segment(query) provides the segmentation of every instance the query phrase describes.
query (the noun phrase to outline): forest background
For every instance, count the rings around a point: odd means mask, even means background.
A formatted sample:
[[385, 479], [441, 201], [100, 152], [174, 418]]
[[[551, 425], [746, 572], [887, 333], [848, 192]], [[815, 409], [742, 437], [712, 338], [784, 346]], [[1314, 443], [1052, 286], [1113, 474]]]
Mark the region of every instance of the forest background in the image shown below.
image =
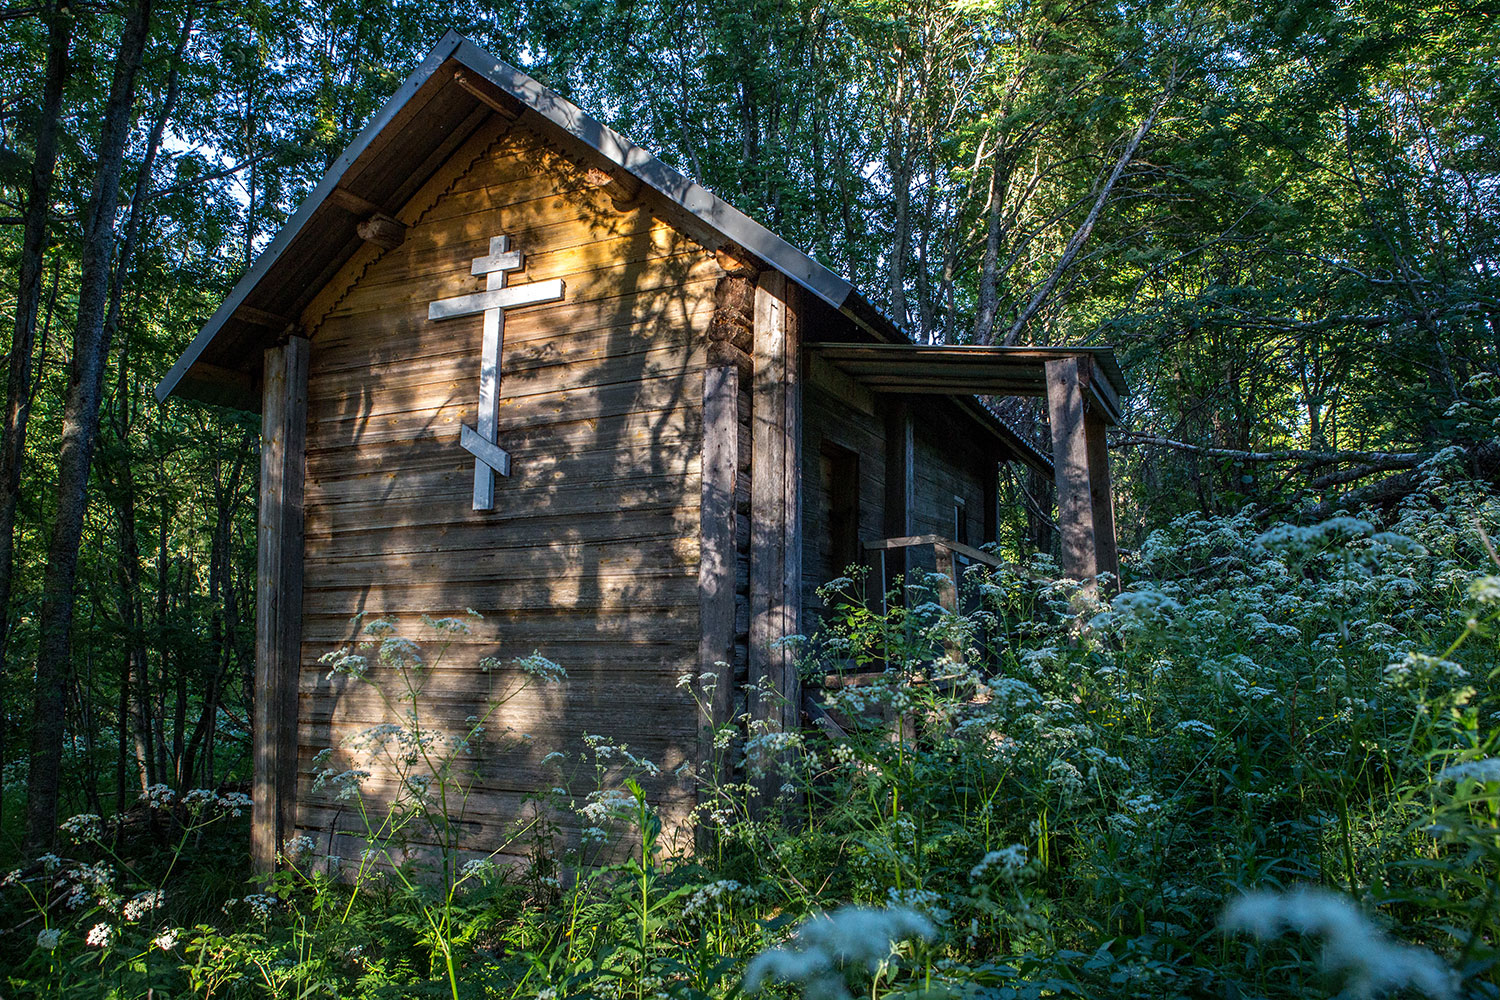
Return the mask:
[[[1252, 504], [1263, 523], [1401, 503], [1439, 457], [1484, 482], [1500, 474], [1500, 448], [1486, 419], [1500, 375], [1500, 24], [1481, 6], [1396, 0], [1178, 3], [1173, 0], [746, 0], [742, 2], [530, 0], [509, 4], [155, 0], [51, 0], [0, 7], [0, 335], [8, 365], [0, 487], [0, 827], [7, 844], [48, 845], [60, 814], [109, 813], [153, 785], [214, 788], [247, 769], [252, 670], [257, 420], [246, 414], [154, 401], [153, 385], [326, 168], [439, 36], [455, 28], [552, 87], [860, 285], [920, 342], [1115, 345], [1134, 392], [1112, 445], [1122, 546], [1131, 549], [1183, 514], [1231, 515]], [[1007, 544], [1016, 556], [1050, 548], [1048, 483], [1019, 476], [1009, 484]]]

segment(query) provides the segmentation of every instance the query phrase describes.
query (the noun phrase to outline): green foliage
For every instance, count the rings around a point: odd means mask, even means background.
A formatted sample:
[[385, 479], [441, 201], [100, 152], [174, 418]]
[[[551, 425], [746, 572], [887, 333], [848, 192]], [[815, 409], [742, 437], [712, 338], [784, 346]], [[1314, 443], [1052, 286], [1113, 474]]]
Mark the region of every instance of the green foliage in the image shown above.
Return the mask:
[[[82, 861], [49, 861], [8, 878], [12, 994], [208, 995], [733, 997], [743, 986], [817, 996], [1241, 995], [1307, 997], [1410, 983], [1434, 996], [1493, 996], [1500, 816], [1493, 679], [1500, 666], [1500, 569], [1486, 550], [1500, 504], [1485, 488], [1432, 473], [1423, 490], [1389, 518], [1342, 515], [1310, 527], [1259, 527], [1250, 510], [1222, 519], [1187, 514], [1152, 535], [1130, 567], [1131, 583], [1106, 604], [1024, 567], [969, 572], [959, 614], [936, 603], [940, 581], [919, 573], [878, 614], [862, 598], [856, 576], [825, 588], [828, 621], [803, 647], [804, 673], [844, 735], [727, 722], [699, 775], [707, 850], [670, 852], [639, 780], [656, 766], [596, 736], [580, 763], [597, 787], [581, 799], [541, 797], [553, 822], [574, 811], [598, 830], [573, 849], [547, 832], [526, 864], [473, 855], [453, 832], [473, 737], [440, 745], [421, 726], [421, 678], [437, 661], [374, 622], [374, 655], [339, 653], [335, 670], [394, 691], [387, 771], [403, 776], [394, 796], [356, 774], [323, 774], [360, 804], [367, 831], [360, 861], [338, 861], [295, 843], [278, 875], [218, 911], [181, 909], [193, 862], [183, 847], [207, 835], [189, 807], [154, 883], [111, 853], [120, 875], [70, 908], [65, 897], [88, 877]], [[129, 914], [135, 884], [164, 890], [163, 910]], [[111, 928], [107, 943], [86, 943], [93, 923]], [[54, 948], [40, 947], [35, 931], [60, 929]], [[439, 848], [421, 857], [401, 850], [420, 841]], [[69, 821], [87, 835], [97, 819]]]

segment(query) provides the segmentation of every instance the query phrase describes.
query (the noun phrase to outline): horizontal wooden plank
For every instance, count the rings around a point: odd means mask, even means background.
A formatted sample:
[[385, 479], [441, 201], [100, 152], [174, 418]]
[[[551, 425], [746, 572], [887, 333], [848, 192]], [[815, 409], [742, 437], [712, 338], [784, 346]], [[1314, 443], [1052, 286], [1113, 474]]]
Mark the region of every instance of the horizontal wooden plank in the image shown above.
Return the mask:
[[[711, 282], [701, 281], [671, 289], [670, 293], [649, 289], [611, 298], [558, 303], [554, 310], [518, 314], [508, 319], [501, 373], [584, 358], [633, 354], [674, 345], [696, 348], [713, 310]], [[357, 388], [368, 390], [370, 383], [385, 386], [387, 379], [408, 377], [408, 373], [452, 371], [456, 377], [478, 378], [469, 368], [479, 349], [478, 344], [422, 319], [413, 305], [409, 316], [373, 316], [331, 322], [312, 345], [313, 396]]]
[[[445, 370], [406, 373], [380, 381], [376, 387], [347, 376], [331, 380], [333, 385], [322, 385], [309, 400], [309, 419], [314, 422], [350, 417], [373, 420], [386, 416], [468, 405], [477, 394], [479, 356], [469, 359], [454, 357]], [[694, 355], [689, 345], [671, 344], [646, 347], [639, 352], [579, 357], [569, 361], [550, 359], [523, 367], [501, 368], [501, 402], [566, 391], [577, 394], [593, 388], [660, 378], [693, 378], [688, 369]]]
[[[569, 225], [558, 220], [511, 241], [525, 255], [522, 268], [511, 271], [507, 285], [523, 286], [534, 281], [538, 272], [571, 274], [630, 264], [648, 265], [658, 259], [703, 252], [701, 246], [671, 227], [648, 219], [637, 219], [620, 231], [581, 220]], [[423, 240], [420, 230], [408, 242], [409, 250], [399, 256], [389, 255], [370, 267], [345, 298], [341, 308], [356, 312], [400, 293], [410, 286], [429, 283], [455, 284], [464, 288], [483, 288], [485, 281], [472, 275], [473, 260], [486, 255], [488, 237], [481, 235], [492, 221], [492, 217], [476, 219], [457, 234], [451, 229], [434, 232], [430, 241]], [[454, 235], [466, 236], [472, 233], [475, 237], [454, 242]]]
[[[476, 537], [472, 547], [456, 548], [446, 546], [418, 551], [408, 544], [405, 551], [386, 551], [377, 555], [335, 556], [339, 546], [331, 544], [322, 555], [308, 554], [304, 570], [305, 589], [335, 588], [345, 581], [392, 576], [422, 578], [437, 574], [454, 583], [497, 580], [554, 582], [623, 573], [639, 574], [644, 577], [698, 566], [698, 541], [688, 536], [659, 542], [636, 541], [616, 545], [598, 544], [563, 545], [541, 543], [525, 549], [520, 531], [507, 537], [510, 547], [502, 549], [484, 547]], [[532, 528], [529, 533], [535, 542], [545, 538]]]
[[306, 614], [354, 614], [366, 610], [381, 609], [381, 613], [422, 613], [430, 609], [460, 604], [486, 614], [494, 609], [546, 611], [553, 608], [611, 610], [629, 605], [642, 608], [696, 606], [698, 598], [696, 566], [670, 572], [643, 574], [603, 575], [578, 579], [562, 579], [543, 587], [531, 581], [495, 581], [454, 583], [395, 580], [360, 581], [338, 588], [306, 588], [303, 605]]
[[[685, 604], [672, 608], [617, 608], [601, 614], [591, 609], [550, 608], [544, 615], [525, 609], [494, 609], [484, 612], [484, 618], [470, 622], [472, 640], [512, 645], [519, 649], [555, 648], [563, 642], [573, 643], [578, 656], [594, 649], [593, 643], [650, 644], [683, 640], [686, 629], [697, 625], [698, 606]], [[317, 613], [303, 610], [303, 645], [339, 645], [358, 638], [362, 624], [351, 622], [352, 613], [344, 611]], [[401, 634], [418, 642], [432, 642], [438, 637], [423, 627], [418, 619], [423, 612], [434, 618], [466, 615], [467, 606], [457, 600], [419, 611], [370, 607], [364, 622], [388, 612], [401, 621]], [[690, 648], [696, 650], [696, 635]]]
[[[499, 443], [518, 456], [526, 451], [526, 444], [506, 430], [564, 422], [598, 421], [598, 429], [585, 436], [612, 439], [610, 420], [635, 412], [684, 411], [684, 418], [697, 411], [690, 399], [701, 378], [701, 373], [676, 373], [661, 377], [646, 376], [582, 388], [567, 387], [564, 377], [546, 378], [547, 385], [517, 385], [513, 379], [503, 383], [499, 423], [503, 439]], [[457, 447], [460, 423], [473, 423], [476, 404], [468, 395], [455, 398], [449, 405], [371, 416], [355, 411], [345, 415], [325, 414], [308, 429], [308, 453], [330, 448], [349, 448], [374, 443], [401, 441], [440, 440]], [[566, 456], [553, 456], [559, 462]]]

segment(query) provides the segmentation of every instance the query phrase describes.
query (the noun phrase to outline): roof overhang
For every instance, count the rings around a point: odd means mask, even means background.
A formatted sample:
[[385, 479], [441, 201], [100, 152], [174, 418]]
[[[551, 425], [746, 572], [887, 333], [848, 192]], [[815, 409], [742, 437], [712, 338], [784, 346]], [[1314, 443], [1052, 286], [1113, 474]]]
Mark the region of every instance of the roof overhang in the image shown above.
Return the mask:
[[824, 343], [808, 345], [818, 356], [873, 391], [906, 394], [938, 394], [954, 396], [1046, 396], [1046, 363], [1067, 359], [1086, 359], [1083, 377], [1086, 404], [1108, 424], [1117, 424], [1122, 416], [1120, 401], [1129, 391], [1111, 347], [1058, 347], [1052, 348], [967, 345]]
[[175, 395], [257, 411], [262, 351], [286, 335], [310, 300], [363, 245], [357, 227], [374, 214], [393, 216], [491, 115], [499, 114], [525, 125], [551, 124], [550, 137], [655, 199], [655, 208], [690, 235], [720, 247], [736, 247], [780, 271], [803, 288], [884, 339], [901, 336], [894, 325], [868, 313], [849, 282], [551, 90], [452, 31], [441, 40], [336, 161], [206, 323], [156, 388], [158, 400]]

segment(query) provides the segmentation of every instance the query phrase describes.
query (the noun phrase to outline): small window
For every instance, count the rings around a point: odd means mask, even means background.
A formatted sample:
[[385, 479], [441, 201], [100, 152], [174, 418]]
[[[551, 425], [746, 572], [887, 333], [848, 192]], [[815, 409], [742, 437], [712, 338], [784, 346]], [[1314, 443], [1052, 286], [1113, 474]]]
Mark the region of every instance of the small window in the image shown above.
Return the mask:
[[969, 544], [969, 534], [966, 502], [963, 497], [954, 496], [953, 528], [951, 536], [953, 540], [962, 544]]

